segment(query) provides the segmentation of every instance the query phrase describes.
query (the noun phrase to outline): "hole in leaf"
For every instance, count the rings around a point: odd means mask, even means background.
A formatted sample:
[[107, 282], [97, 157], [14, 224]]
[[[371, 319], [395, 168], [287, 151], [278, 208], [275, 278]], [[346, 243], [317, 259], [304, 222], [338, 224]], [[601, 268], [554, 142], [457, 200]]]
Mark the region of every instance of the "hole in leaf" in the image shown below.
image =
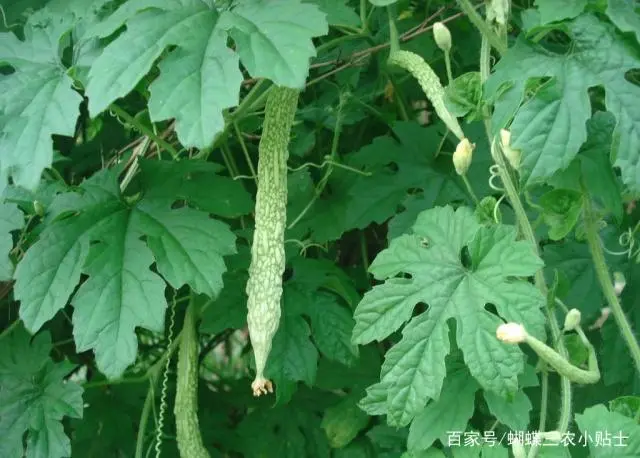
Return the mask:
[[560, 29], [556, 29], [551, 31], [547, 34], [546, 39], [540, 44], [545, 48], [550, 51], [555, 53], [564, 55], [570, 52], [573, 41], [569, 35]]
[[498, 314], [497, 310], [494, 304], [489, 303], [485, 305], [484, 309], [489, 312], [495, 315], [499, 315]]
[[632, 84], [636, 85], [640, 85], [640, 69], [636, 68], [637, 69], [632, 69], [625, 72], [625, 79]]
[[428, 305], [427, 304], [423, 302], [418, 302], [415, 308], [415, 312], [416, 314], [420, 314], [424, 312], [428, 309]]
[[461, 249], [460, 256], [460, 260], [463, 266], [467, 269], [471, 269], [472, 265], [472, 261], [470, 253], [468, 249], [469, 248], [465, 246]]

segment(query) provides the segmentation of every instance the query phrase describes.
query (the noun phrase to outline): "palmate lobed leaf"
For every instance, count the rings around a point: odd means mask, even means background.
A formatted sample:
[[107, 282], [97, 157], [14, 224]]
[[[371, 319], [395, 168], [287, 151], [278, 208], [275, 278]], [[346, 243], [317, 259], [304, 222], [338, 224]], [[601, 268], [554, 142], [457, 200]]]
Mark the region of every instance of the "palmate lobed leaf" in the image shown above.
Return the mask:
[[[351, 167], [368, 172], [369, 176], [357, 175], [350, 171], [335, 169], [330, 178], [331, 195], [316, 202], [310, 213], [310, 217], [302, 222], [311, 228], [315, 242], [323, 242], [338, 239], [344, 232], [354, 229], [364, 229], [372, 223], [382, 224], [396, 213], [399, 205], [405, 200], [410, 189], [423, 189], [425, 198], [425, 207], [430, 207], [438, 203], [465, 197], [464, 185], [451, 166], [451, 160], [435, 154], [442, 134], [434, 127], [424, 127], [414, 122], [398, 122], [393, 125], [394, 138], [388, 135], [376, 137], [372, 143], [345, 157], [344, 162]], [[476, 176], [489, 177], [479, 154], [470, 172], [478, 171]]]
[[0, 455], [4, 457], [23, 456], [23, 434], [27, 432], [27, 441], [26, 456], [57, 458], [71, 455], [71, 445], [61, 422], [64, 416], [82, 418], [83, 411], [82, 388], [74, 382], [68, 382], [63, 379], [74, 368], [69, 362], [55, 363], [48, 357], [52, 347], [49, 333], [41, 333], [31, 341], [31, 336], [20, 326], [6, 336], [0, 349], [0, 429], [3, 435], [0, 445]]
[[[586, 122], [591, 116], [588, 88], [604, 85], [607, 110], [616, 117], [615, 140], [611, 160], [622, 170], [622, 181], [634, 191], [640, 190], [640, 111], [637, 101], [640, 97], [640, 88], [625, 79], [625, 72], [640, 66], [640, 60], [613, 25], [604, 22], [590, 14], [584, 14], [565, 24], [573, 42], [571, 52], [563, 55], [551, 53], [521, 36], [496, 66], [493, 74], [486, 83], [486, 96], [489, 100], [497, 96], [502, 83], [513, 83], [512, 87], [497, 100], [494, 115], [494, 129], [503, 128], [509, 118], [515, 115], [511, 128], [513, 137], [512, 146], [523, 151], [521, 173], [523, 182], [530, 184], [541, 182], [560, 170], [568, 166], [587, 137]], [[535, 77], [551, 77], [531, 100], [518, 109], [528, 79]]]
[[[128, 94], [149, 71], [154, 63], [169, 46], [178, 46], [160, 64], [160, 75], [150, 86], [149, 112], [152, 122], [175, 118], [178, 138], [184, 146], [203, 148], [210, 146], [216, 136], [224, 127], [223, 110], [238, 105], [240, 87], [243, 77], [239, 64], [240, 60], [252, 76], [269, 78], [276, 84], [289, 87], [302, 87], [308, 74], [309, 58], [316, 54], [311, 38], [329, 33], [325, 15], [316, 6], [288, 0], [239, 2], [231, 9], [220, 13], [203, 0], [134, 0], [125, 3], [102, 23], [91, 29], [96, 36], [108, 36], [125, 22], [127, 30], [112, 42], [94, 62], [89, 72], [87, 91], [89, 98], [89, 111], [94, 116], [102, 112], [115, 100]], [[237, 53], [227, 47], [227, 32], [235, 39]], [[299, 25], [298, 17], [306, 17], [304, 28]]]
[[[236, 8], [222, 13], [219, 26], [228, 31], [235, 42], [243, 64], [253, 77], [268, 78], [278, 85], [294, 88], [303, 88], [308, 73], [309, 61], [316, 53], [311, 37], [326, 35], [328, 31], [326, 15], [315, 6], [290, 0], [240, 0]], [[304, 21], [299, 20], [304, 16]]]
[[27, 252], [15, 271], [15, 297], [21, 302], [20, 315], [29, 331], [35, 332], [61, 308], [65, 305], [83, 273], [90, 276], [79, 288], [72, 300], [75, 311], [73, 316], [74, 336], [78, 352], [94, 349], [98, 368], [109, 377], [118, 377], [135, 359], [138, 350], [135, 328], [139, 326], [158, 332], [163, 329], [166, 300], [164, 295], [165, 283], [161, 277], [149, 269], [154, 260], [158, 271], [175, 289], [187, 284], [196, 292], [215, 296], [222, 287], [222, 275], [226, 268], [222, 257], [235, 252], [235, 237], [225, 224], [209, 218], [207, 214], [189, 208], [171, 209], [172, 199], [144, 198], [132, 205], [127, 204], [120, 194], [115, 171], [105, 171], [96, 174], [80, 186], [82, 193], [69, 193], [58, 196], [51, 206], [52, 213], [60, 218], [47, 225], [40, 238]]
[[65, 29], [53, 27], [45, 28], [32, 28], [28, 24], [25, 28], [25, 41], [19, 41], [13, 33], [0, 33], [0, 64], [8, 64], [15, 69], [15, 73], [0, 75], [0, 193], [6, 184], [7, 178], [11, 177], [14, 184], [31, 190], [36, 188], [43, 170], [51, 165], [53, 157], [53, 143], [52, 134], [73, 136], [82, 98], [72, 87], [72, 80], [66, 73], [61, 64], [58, 52], [58, 40]]
[[[472, 375], [484, 389], [506, 397], [517, 389], [517, 377], [524, 367], [523, 355], [519, 348], [500, 343], [495, 336], [496, 329], [503, 320], [485, 309], [491, 303], [504, 320], [524, 323], [531, 334], [544, 338], [544, 317], [540, 309], [545, 299], [534, 286], [518, 277], [531, 276], [544, 265], [525, 242], [515, 240], [515, 228], [508, 226], [481, 227], [469, 209], [464, 207], [455, 211], [448, 206], [422, 212], [413, 227], [413, 233], [394, 239], [388, 248], [380, 253], [369, 269], [375, 277], [387, 280], [366, 294], [355, 311], [356, 324], [353, 334], [353, 342], [362, 344], [386, 338], [410, 318], [417, 303], [425, 303], [428, 310], [411, 319], [404, 329], [402, 339], [387, 352], [381, 373], [381, 381], [369, 389], [362, 405], [371, 414], [387, 413], [390, 424], [401, 426], [408, 424], [424, 407], [429, 399], [438, 399], [446, 373], [445, 358], [450, 352], [448, 319], [456, 319], [456, 342], [463, 353], [465, 363]], [[400, 274], [408, 274], [411, 278], [394, 278]], [[468, 252], [468, 261], [463, 262], [464, 251]]]
[[632, 419], [624, 416], [619, 413], [610, 411], [601, 403], [584, 410], [583, 414], [576, 414], [575, 419], [578, 427], [585, 438], [590, 451], [593, 458], [616, 457], [635, 457], [640, 455], [640, 426]]

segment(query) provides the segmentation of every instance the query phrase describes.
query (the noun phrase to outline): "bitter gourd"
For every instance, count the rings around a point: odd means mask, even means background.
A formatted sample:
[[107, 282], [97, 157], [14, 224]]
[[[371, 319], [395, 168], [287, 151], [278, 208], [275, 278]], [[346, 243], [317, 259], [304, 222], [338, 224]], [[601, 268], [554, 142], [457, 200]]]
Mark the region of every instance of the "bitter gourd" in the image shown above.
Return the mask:
[[452, 132], [462, 141], [465, 137], [463, 132], [457, 120], [446, 107], [444, 100], [444, 89], [438, 77], [426, 61], [421, 57], [413, 52], [401, 50], [396, 50], [390, 54], [388, 61], [390, 65], [396, 65], [410, 72], [418, 82], [429, 100], [431, 101], [437, 114]]
[[174, 410], [176, 421], [176, 428], [177, 442], [181, 458], [211, 458], [203, 443], [200, 431], [197, 411], [198, 407], [198, 345], [197, 332], [195, 326], [194, 306], [192, 302], [188, 307], [186, 313], [180, 339], [177, 372], [177, 389]]
[[272, 383], [264, 375], [265, 366], [272, 346], [272, 340], [277, 330], [281, 314], [280, 305], [282, 293], [282, 278], [285, 267], [284, 236], [286, 222], [288, 145], [298, 99], [299, 91], [282, 87], [274, 87], [267, 98], [262, 136], [259, 144], [258, 183], [255, 212], [255, 228], [251, 253], [251, 261], [247, 286], [248, 304], [248, 323], [249, 333], [253, 348], [256, 368], [256, 375], [252, 385], [254, 395], [259, 396], [273, 391]]

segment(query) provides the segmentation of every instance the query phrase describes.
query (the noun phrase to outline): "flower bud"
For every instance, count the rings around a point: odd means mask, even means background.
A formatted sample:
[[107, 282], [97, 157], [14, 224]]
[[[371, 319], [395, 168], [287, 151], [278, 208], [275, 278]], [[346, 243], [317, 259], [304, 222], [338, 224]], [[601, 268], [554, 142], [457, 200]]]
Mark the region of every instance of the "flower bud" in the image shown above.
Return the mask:
[[505, 129], [501, 129], [500, 134], [502, 150], [509, 163], [514, 170], [518, 170], [520, 165], [521, 157], [521, 151], [514, 149], [510, 146], [511, 135], [510, 131]]
[[470, 166], [472, 159], [472, 155], [475, 144], [471, 144], [467, 138], [463, 138], [463, 140], [459, 142], [453, 155], [453, 161], [455, 169], [458, 175], [465, 175]]
[[501, 143], [503, 148], [506, 147], [510, 146], [511, 134], [509, 130], [505, 129], [501, 129], [500, 131], [500, 135]]
[[452, 39], [451, 34], [447, 26], [440, 22], [436, 22], [433, 26], [433, 33], [435, 41], [438, 47], [445, 53], [449, 52], [452, 46]]
[[35, 200], [33, 203], [34, 210], [37, 215], [41, 217], [43, 216], [45, 212], [44, 207], [39, 201]]
[[564, 331], [571, 331], [575, 329], [580, 323], [581, 315], [580, 311], [574, 308], [570, 310], [567, 314], [565, 318], [564, 325]]
[[527, 337], [527, 333], [525, 329], [521, 324], [515, 323], [505, 323], [507, 324], [502, 324], [497, 328], [496, 335], [498, 339], [504, 342], [513, 344], [520, 343], [525, 341]]
[[614, 272], [614, 285], [615, 295], [620, 296], [626, 285], [626, 280], [624, 276], [621, 272]]

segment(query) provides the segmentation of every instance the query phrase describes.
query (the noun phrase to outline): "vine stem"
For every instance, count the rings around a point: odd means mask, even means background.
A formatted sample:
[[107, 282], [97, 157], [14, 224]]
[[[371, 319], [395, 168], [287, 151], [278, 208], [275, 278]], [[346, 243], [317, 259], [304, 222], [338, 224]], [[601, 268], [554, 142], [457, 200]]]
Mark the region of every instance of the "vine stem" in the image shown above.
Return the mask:
[[469, 0], [457, 0], [457, 2], [462, 11], [467, 15], [469, 19], [474, 25], [495, 49], [502, 55], [507, 51], [507, 47], [489, 25], [479, 14]]
[[362, 28], [362, 32], [364, 33], [368, 30], [367, 11], [367, 0], [360, 0], [360, 4], [359, 11]]
[[329, 178], [333, 171], [333, 164], [332, 164], [337, 156], [337, 149], [342, 128], [343, 116], [342, 112], [344, 104], [344, 96], [341, 95], [336, 116], [336, 120], [334, 130], [334, 134], [332, 142], [332, 146], [329, 166], [317, 186], [313, 196], [309, 202], [292, 222], [288, 225], [287, 229], [291, 229], [300, 222], [323, 192]]
[[444, 55], [446, 71], [447, 75], [448, 83], [450, 86], [453, 82], [453, 76], [451, 62], [450, 51], [446, 50], [448, 51], [444, 51]]
[[[154, 447], [156, 458], [160, 458], [161, 454], [162, 438], [163, 429], [167, 403], [168, 380], [171, 358], [167, 358], [165, 362], [162, 378], [161, 392], [159, 413], [156, 428], [155, 445]], [[176, 303], [175, 296], [175, 291], [171, 306], [168, 333], [168, 343], [171, 343], [173, 339], [173, 333], [175, 322]]]
[[477, 206], [481, 203], [480, 202], [472, 187], [472, 186], [467, 177], [465, 173], [464, 175], [461, 176], [464, 183], [467, 189], [467, 190]]
[[616, 294], [606, 262], [600, 238], [598, 234], [598, 230], [597, 219], [594, 212], [587, 192], [583, 184], [583, 192], [585, 195], [583, 206], [586, 238], [591, 252], [592, 258], [598, 279], [603, 292], [616, 322], [634, 361], [637, 370], [640, 375], [640, 347], [629, 322], [626, 317]]
[[[540, 256], [539, 246], [536, 237], [506, 163], [505, 158], [500, 149], [496, 148], [496, 141], [492, 133], [490, 114], [485, 111], [484, 122], [487, 137], [491, 146], [491, 151], [507, 196], [515, 213], [517, 222], [523, 236], [530, 244], [532, 249], [536, 255]], [[467, 0], [457, 0], [461, 7], [467, 13], [482, 35], [480, 63], [481, 81], [484, 85], [490, 74], [490, 45], [496, 46], [492, 43], [492, 38], [498, 41], [498, 52], [506, 50], [487, 22], [483, 21]], [[557, 320], [549, 303], [548, 290], [542, 270], [538, 270], [534, 277], [535, 285], [547, 300], [545, 312], [554, 346], [559, 354], [567, 360], [569, 356]], [[572, 400], [571, 381], [567, 378], [561, 376], [561, 406], [557, 429], [562, 433], [567, 432], [570, 422]], [[547, 405], [548, 390], [544, 390], [543, 394], [542, 405]], [[535, 447], [530, 450], [529, 458], [535, 458], [537, 451]], [[542, 417], [540, 422], [544, 425], [547, 417]], [[546, 412], [542, 415], [546, 416]]]
[[139, 424], [138, 429], [136, 444], [135, 458], [142, 458], [144, 453], [144, 438], [147, 424], [150, 412], [153, 405], [154, 393], [151, 383], [148, 391], [143, 407]]
[[149, 128], [140, 122], [123, 109], [113, 103], [109, 108], [115, 115], [120, 117], [133, 126], [139, 131], [150, 138], [159, 145], [169, 152], [174, 160], [179, 160], [179, 152], [169, 143], [156, 134], [153, 130]]
[[236, 121], [233, 122], [234, 129], [242, 150], [254, 180], [255, 182], [257, 179], [257, 175], [253, 164], [241, 132]]

